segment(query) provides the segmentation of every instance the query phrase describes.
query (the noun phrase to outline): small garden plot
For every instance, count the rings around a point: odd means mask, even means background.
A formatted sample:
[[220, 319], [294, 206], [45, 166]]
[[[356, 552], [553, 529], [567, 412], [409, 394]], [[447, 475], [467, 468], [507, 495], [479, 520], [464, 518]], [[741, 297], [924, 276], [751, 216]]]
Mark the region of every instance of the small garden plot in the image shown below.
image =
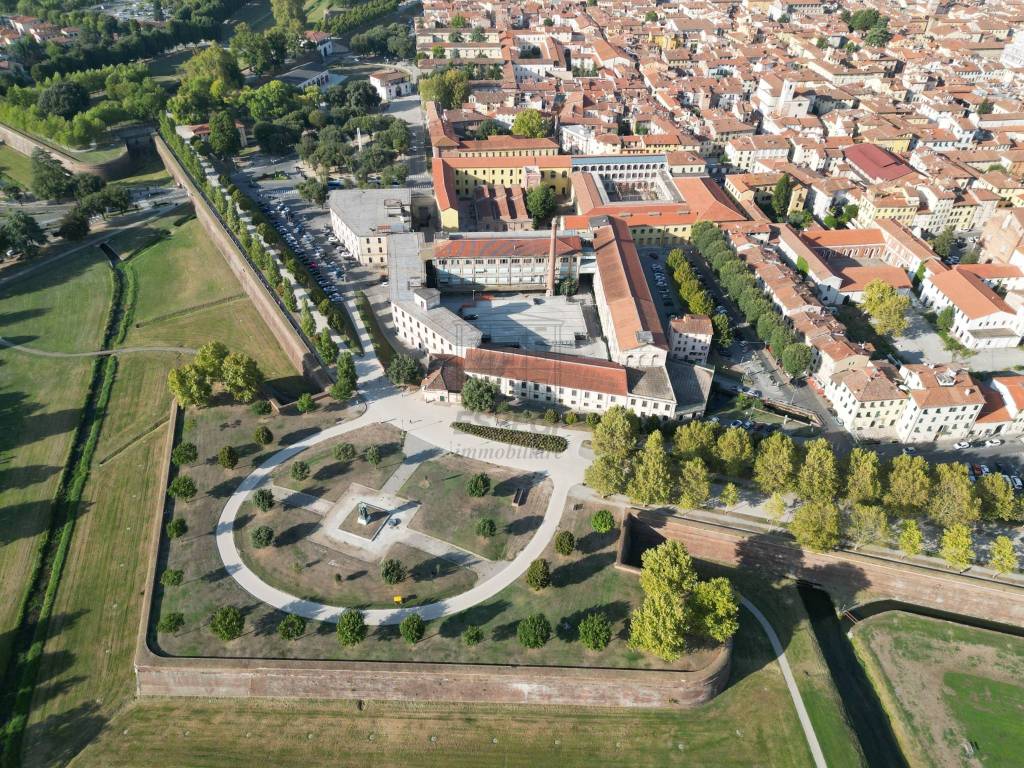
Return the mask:
[[[411, 527], [492, 560], [510, 559], [519, 552], [541, 524], [547, 506], [551, 485], [549, 481], [526, 474], [509, 471], [493, 465], [451, 454], [421, 464], [399, 493], [402, 497], [418, 501], [421, 505], [410, 523]], [[487, 489], [483, 496], [472, 496], [469, 483], [478, 475], [486, 476]], [[478, 528], [484, 520], [494, 521], [493, 534]]]
[[[388, 424], [374, 424], [351, 432], [302, 452], [293, 459], [281, 465], [273, 474], [273, 482], [284, 487], [333, 501], [339, 500], [354, 481], [378, 491], [405, 459], [403, 451], [404, 432]], [[345, 444], [351, 444], [354, 458], [338, 458]], [[378, 450], [380, 461], [374, 465], [366, 451], [374, 447]], [[304, 463], [309, 473], [303, 478], [301, 468]]]

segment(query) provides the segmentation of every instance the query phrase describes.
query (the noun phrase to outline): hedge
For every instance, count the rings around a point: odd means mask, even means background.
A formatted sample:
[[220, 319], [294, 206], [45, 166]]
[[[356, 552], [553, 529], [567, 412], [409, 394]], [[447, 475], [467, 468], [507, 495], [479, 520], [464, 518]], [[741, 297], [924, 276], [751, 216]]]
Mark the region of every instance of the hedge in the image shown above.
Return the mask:
[[528, 431], [494, 427], [464, 422], [453, 422], [452, 427], [459, 431], [486, 439], [518, 446], [553, 452], [564, 452], [569, 444], [565, 438], [557, 435], [543, 434]]

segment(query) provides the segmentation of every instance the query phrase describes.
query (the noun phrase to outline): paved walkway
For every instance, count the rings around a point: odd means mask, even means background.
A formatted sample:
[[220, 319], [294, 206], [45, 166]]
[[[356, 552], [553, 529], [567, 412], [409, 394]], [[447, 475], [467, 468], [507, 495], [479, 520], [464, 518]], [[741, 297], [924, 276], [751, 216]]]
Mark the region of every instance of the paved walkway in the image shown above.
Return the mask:
[[402, 463], [381, 488], [382, 492], [397, 495], [405, 484], [412, 476], [420, 464], [442, 454], [443, 451], [413, 435], [407, 435], [403, 447], [405, 457]]
[[84, 352], [69, 353], [41, 350], [13, 343], [0, 337], [0, 347], [14, 350], [36, 356], [51, 358], [83, 358], [136, 353], [159, 352], [182, 354], [194, 354], [198, 351], [194, 348], [167, 346], [144, 346], [130, 347]]
[[780, 640], [774, 629], [760, 610], [746, 598], [740, 595], [741, 605], [749, 611], [759, 623], [765, 632], [775, 654], [791, 697], [815, 763], [816, 768], [827, 768], [827, 764], [787, 659]]
[[268, 487], [272, 492], [275, 500], [279, 500], [285, 506], [302, 508], [322, 516], [330, 514], [334, 505], [328, 500], [278, 485], [273, 484]]

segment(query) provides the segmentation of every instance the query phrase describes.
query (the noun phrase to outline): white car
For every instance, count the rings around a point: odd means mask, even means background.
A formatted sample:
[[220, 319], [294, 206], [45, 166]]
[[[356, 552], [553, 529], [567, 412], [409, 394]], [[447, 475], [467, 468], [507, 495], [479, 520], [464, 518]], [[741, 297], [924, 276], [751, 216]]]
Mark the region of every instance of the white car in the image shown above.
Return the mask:
[[955, 449], [960, 450], [966, 449], [970, 447], [970, 443], [966, 441], [959, 441], [954, 446]]
[[997, 446], [1002, 445], [1002, 440], [993, 438], [994, 439], [989, 439], [985, 441], [985, 446]]

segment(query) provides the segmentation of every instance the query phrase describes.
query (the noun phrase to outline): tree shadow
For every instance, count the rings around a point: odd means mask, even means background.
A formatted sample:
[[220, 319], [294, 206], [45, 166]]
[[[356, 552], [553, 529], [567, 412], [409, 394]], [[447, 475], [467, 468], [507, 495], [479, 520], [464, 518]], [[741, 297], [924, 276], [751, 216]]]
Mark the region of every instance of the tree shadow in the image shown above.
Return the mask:
[[583, 554], [591, 554], [608, 548], [614, 546], [617, 541], [619, 534], [617, 528], [605, 533], [600, 533], [596, 531], [592, 531], [577, 539], [576, 544], [576, 549]]
[[583, 583], [600, 571], [612, 565], [615, 559], [614, 553], [604, 552], [585, 556], [554, 568], [551, 572], [551, 585], [556, 588]]
[[368, 570], [358, 570], [350, 573], [345, 576], [345, 581], [354, 581], [360, 579], [368, 574]]
[[79, 705], [63, 712], [49, 716], [26, 727], [22, 739], [23, 744], [32, 745], [34, 757], [39, 759], [41, 764], [64, 765], [102, 732], [108, 720], [99, 714], [99, 706], [94, 700]]
[[260, 445], [254, 442], [250, 442], [235, 447], [237, 455], [241, 458], [245, 458], [256, 454], [260, 451], [261, 447]]
[[539, 515], [528, 515], [514, 520], [508, 523], [505, 530], [509, 535], [516, 536], [528, 534], [536, 530], [542, 523], [543, 517]]
[[491, 634], [492, 640], [498, 642], [512, 639], [516, 637], [519, 620], [507, 622], [494, 627]]
[[60, 471], [61, 467], [48, 465], [33, 464], [29, 465], [11, 467], [0, 470], [0, 487], [7, 489], [21, 489], [33, 486], [44, 482]]
[[617, 600], [584, 609], [579, 610], [561, 618], [556, 624], [555, 633], [558, 638], [567, 642], [574, 642], [579, 639], [578, 625], [585, 617], [593, 613], [602, 613], [615, 625], [624, 621], [629, 614], [631, 609], [628, 602]]
[[409, 570], [409, 575], [414, 582], [430, 581], [434, 579], [442, 578], [455, 573], [459, 570], [455, 564], [443, 558], [438, 557], [435, 557], [422, 561], [414, 566]]
[[321, 430], [317, 427], [306, 427], [300, 428], [281, 436], [278, 442], [282, 446], [287, 446], [292, 445], [302, 440], [319, 433]]
[[0, 507], [0, 547], [4, 546], [20, 539], [32, 539], [48, 528], [53, 504], [50, 500], [46, 500]]
[[306, 539], [318, 528], [318, 524], [313, 522], [303, 522], [291, 526], [275, 536], [274, 547], [290, 546]]

